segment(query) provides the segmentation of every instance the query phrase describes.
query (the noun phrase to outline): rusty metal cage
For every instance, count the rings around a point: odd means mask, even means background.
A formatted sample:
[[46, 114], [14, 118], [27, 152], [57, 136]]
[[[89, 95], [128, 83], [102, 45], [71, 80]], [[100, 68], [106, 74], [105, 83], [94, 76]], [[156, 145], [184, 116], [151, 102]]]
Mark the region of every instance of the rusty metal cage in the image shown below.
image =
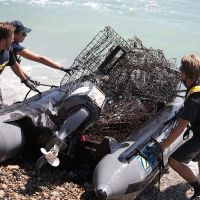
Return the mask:
[[177, 85], [179, 81], [179, 74], [175, 69], [175, 63], [166, 59], [162, 51], [157, 49], [149, 48], [144, 47], [141, 40], [135, 37], [126, 41], [120, 36], [110, 27], [105, 27], [105, 30], [99, 32], [74, 61], [70, 69], [74, 72], [72, 76], [66, 74], [61, 82], [61, 88], [65, 90], [69, 94], [75, 89], [88, 82], [91, 82], [100, 88], [106, 94], [106, 100], [105, 107], [98, 122], [86, 131], [93, 139], [101, 141], [103, 137], [108, 136], [114, 137], [117, 141], [121, 141], [131, 134], [132, 131], [151, 117], [168, 102], [172, 101], [176, 94]]
[[[121, 37], [110, 27], [105, 27], [105, 29], [104, 30], [99, 32], [86, 47], [75, 59], [71, 67], [69, 68], [73, 70], [73, 75], [66, 74], [62, 80], [61, 82], [61, 86], [63, 86], [67, 84], [73, 82], [71, 81], [76, 80], [76, 85], [80, 84], [88, 78], [87, 75], [90, 75], [90, 81], [92, 77], [91, 75], [94, 75], [95, 80], [98, 73], [99, 71], [104, 72], [104, 74], [108, 73], [111, 69], [111, 66], [116, 64], [124, 54], [124, 50], [129, 51], [131, 48], [127, 42]], [[70, 87], [65, 88], [69, 93], [74, 90], [73, 84], [72, 83]], [[108, 56], [109, 52], [114, 52], [109, 54]], [[103, 71], [106, 70], [108, 71]]]

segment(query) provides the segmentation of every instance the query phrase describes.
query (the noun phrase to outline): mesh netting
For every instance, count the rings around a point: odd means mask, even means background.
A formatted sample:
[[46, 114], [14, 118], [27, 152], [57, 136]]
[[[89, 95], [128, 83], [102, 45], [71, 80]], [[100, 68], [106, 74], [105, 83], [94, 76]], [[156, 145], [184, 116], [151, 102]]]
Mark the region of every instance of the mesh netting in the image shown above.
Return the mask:
[[[71, 76], [66, 74], [61, 83], [61, 86], [69, 93], [78, 87], [88, 82], [92, 82], [102, 90], [106, 96], [106, 100], [105, 107], [101, 114], [100, 119], [90, 128], [86, 132], [97, 141], [101, 141], [106, 136], [114, 137], [117, 141], [121, 141], [131, 134], [134, 129], [138, 127], [151, 117], [167, 103], [173, 100], [179, 79], [179, 73], [172, 69], [176, 69], [174, 63], [166, 59], [162, 51], [144, 47], [141, 41], [136, 37], [133, 38], [126, 41], [108, 26], [102, 31], [100, 31], [74, 61], [71, 68], [75, 73]], [[66, 88], [64, 86], [68, 84]]]

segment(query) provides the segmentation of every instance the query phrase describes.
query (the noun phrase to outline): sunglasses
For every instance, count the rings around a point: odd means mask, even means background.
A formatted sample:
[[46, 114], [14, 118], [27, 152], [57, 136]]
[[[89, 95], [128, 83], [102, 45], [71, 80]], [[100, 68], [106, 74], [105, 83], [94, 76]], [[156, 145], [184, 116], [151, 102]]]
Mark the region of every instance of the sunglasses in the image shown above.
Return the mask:
[[27, 36], [27, 34], [26, 33], [22, 33], [22, 36]]

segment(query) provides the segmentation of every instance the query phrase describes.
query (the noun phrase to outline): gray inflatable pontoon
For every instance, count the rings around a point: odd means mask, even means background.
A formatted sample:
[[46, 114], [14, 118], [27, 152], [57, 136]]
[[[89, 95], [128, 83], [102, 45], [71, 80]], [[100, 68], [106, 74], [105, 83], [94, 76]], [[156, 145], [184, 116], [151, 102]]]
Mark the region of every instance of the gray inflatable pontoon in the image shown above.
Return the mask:
[[[133, 132], [133, 134], [128, 137], [127, 140], [117, 145], [112, 149], [110, 154], [108, 154], [100, 160], [95, 169], [93, 175], [93, 185], [95, 189], [98, 199], [122, 199], [123, 196], [132, 193], [130, 198], [136, 198], [151, 181], [158, 175], [159, 171], [159, 164], [157, 160], [146, 160], [144, 153], [146, 145], [152, 145], [156, 141], [160, 142], [168, 135], [176, 123], [176, 116], [181, 109], [184, 101], [182, 97], [176, 97], [174, 101], [166, 106], [150, 120], [145, 123], [138, 129]], [[182, 134], [171, 146], [164, 151], [163, 156], [164, 165], [167, 165], [169, 155], [178, 147], [184, 142]], [[184, 97], [184, 92], [178, 94]]]
[[17, 154], [23, 149], [24, 149], [25, 145], [28, 145], [29, 136], [33, 134], [40, 134], [36, 132], [36, 127], [40, 127], [40, 131], [45, 127], [47, 122], [44, 118], [45, 117], [45, 113], [49, 108], [50, 102], [54, 106], [60, 99], [64, 97], [65, 94], [57, 88], [42, 93], [40, 96], [39, 94], [33, 97], [28, 99], [21, 103], [17, 103], [10, 106], [7, 106], [0, 111], [0, 124], [1, 128], [0, 133], [0, 162], [4, 161], [15, 156]]
[[[37, 167], [41, 168], [43, 164], [47, 161], [53, 166], [57, 166], [59, 163], [57, 156], [60, 150], [65, 150], [68, 156], [72, 156], [72, 155], [76, 149], [76, 145], [81, 142], [81, 131], [86, 129], [98, 120], [100, 112], [105, 100], [105, 95], [95, 86], [91, 83], [86, 82], [88, 84], [83, 83], [82, 86], [73, 85], [73, 90], [69, 93], [63, 92], [68, 90], [64, 86], [55, 88], [37, 95], [28, 99], [21, 103], [17, 103], [1, 110], [0, 117], [1, 128], [0, 135], [0, 163], [15, 156], [16, 154], [25, 149], [34, 152], [39, 151], [42, 147], [41, 151], [44, 155], [37, 160]], [[68, 88], [70, 85], [65, 86]]]

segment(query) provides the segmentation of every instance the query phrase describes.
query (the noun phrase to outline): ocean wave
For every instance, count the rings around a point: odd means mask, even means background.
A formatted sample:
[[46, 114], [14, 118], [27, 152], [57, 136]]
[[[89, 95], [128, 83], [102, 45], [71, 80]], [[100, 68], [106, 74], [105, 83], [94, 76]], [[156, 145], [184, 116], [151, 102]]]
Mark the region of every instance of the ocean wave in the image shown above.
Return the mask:
[[[66, 11], [68, 9], [75, 10], [82, 10], [86, 9], [98, 13], [108, 14], [114, 16], [118, 15], [118, 14], [129, 17], [137, 16], [138, 17], [143, 18], [148, 21], [158, 20], [163, 23], [179, 24], [184, 27], [186, 26], [185, 21], [187, 21], [188, 27], [193, 27], [191, 28], [199, 30], [199, 20], [200, 16], [199, 11], [200, 2], [195, 0], [191, 0], [190, 4], [187, 0], [167, 0], [169, 1], [161, 0], [134, 0], [136, 1], [128, 0], [93, 0], [29, 0], [31, 1], [23, 0], [0, 0], [1, 5], [6, 7], [10, 6], [16, 8], [20, 5], [22, 7], [27, 6], [37, 7], [41, 6], [41, 9], [51, 9], [53, 10], [57, 9]], [[2, 9], [3, 15], [4, 17], [4, 9]]]
[[5, 3], [9, 4], [14, 3], [18, 3], [26, 5], [26, 4], [34, 6], [64, 6], [83, 7], [81, 6], [87, 7], [94, 10], [105, 11], [109, 11], [114, 13], [118, 12], [119, 13], [128, 13], [134, 9], [134, 12], [139, 11], [152, 9], [158, 7], [160, 5], [153, 0], [146, 1], [142, 0], [137, 0], [133, 2], [130, 0], [123, 1], [121, 0], [102, 0], [98, 1], [92, 0], [46, 0], [32, 0], [28, 1], [24, 0], [9, 0], [11, 1], [4, 0], [0, 0], [1, 3]]
[[88, 2], [84, 3], [81, 5], [89, 7], [95, 10], [97, 10], [101, 8], [101, 4], [93, 2]]
[[[4, 0], [0, 0], [1, 3], [10, 5], [13, 3], [17, 3], [25, 5], [38, 6], [47, 6], [52, 8], [57, 7], [55, 8], [60, 7], [61, 9], [64, 5], [64, 7], [83, 8], [83, 7], [97, 11], [104, 12], [109, 12], [113, 14], [118, 13], [124, 14], [125, 15], [133, 12], [136, 13], [141, 13], [146, 12], [144, 13], [158, 12], [158, 13], [162, 12], [171, 14], [174, 9], [175, 6], [180, 5], [175, 9], [179, 9], [183, 10], [184, 9], [183, 4], [184, 6], [184, 3], [180, 4], [179, 0], [172, 2], [172, 0], [165, 1], [163, 0], [134, 0], [136, 1], [128, 0], [125, 1], [121, 0], [98, 0], [100, 1], [92, 0], [29, 0], [31, 1], [23, 0], [9, 0], [11, 1]], [[194, 5], [193, 8], [195, 9]]]
[[43, 5], [41, 6], [50, 5], [60, 5], [63, 6], [61, 5], [69, 6], [74, 4], [74, 2], [72, 1], [59, 1], [45, 0], [32, 0], [28, 2], [29, 4], [36, 5]]

